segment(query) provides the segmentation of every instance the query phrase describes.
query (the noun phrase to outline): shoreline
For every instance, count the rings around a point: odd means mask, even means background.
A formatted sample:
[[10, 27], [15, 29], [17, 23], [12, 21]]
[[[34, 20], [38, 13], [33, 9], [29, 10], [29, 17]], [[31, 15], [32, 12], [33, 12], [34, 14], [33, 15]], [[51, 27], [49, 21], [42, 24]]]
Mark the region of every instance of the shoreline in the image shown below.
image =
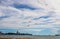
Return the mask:
[[60, 39], [60, 36], [38, 36], [40, 35], [36, 36], [32, 36], [24, 35], [26, 36], [22, 35], [24, 36], [18, 35], [0, 35], [0, 39]]
[[5, 38], [1, 38], [0, 36], [0, 39], [35, 39], [33, 38], [7, 38], [9, 37]]

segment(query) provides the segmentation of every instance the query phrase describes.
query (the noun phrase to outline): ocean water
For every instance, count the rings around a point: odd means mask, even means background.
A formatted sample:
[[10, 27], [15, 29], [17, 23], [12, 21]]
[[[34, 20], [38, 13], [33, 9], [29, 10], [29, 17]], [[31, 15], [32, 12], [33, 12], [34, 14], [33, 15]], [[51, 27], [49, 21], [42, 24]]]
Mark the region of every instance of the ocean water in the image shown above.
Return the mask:
[[40, 39], [60, 39], [60, 36], [35, 36], [23, 35], [0, 35], [0, 37], [4, 38], [8, 37], [9, 38], [15, 39], [16, 38], [29, 38]]

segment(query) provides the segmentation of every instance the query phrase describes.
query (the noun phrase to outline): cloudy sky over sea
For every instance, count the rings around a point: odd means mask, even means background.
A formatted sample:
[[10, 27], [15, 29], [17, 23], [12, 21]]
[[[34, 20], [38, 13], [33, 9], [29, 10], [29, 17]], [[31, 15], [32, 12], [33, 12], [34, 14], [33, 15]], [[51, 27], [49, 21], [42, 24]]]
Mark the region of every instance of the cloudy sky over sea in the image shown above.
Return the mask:
[[49, 35], [60, 34], [60, 0], [0, 0], [0, 31], [5, 32], [16, 32], [17, 30], [22, 33], [30, 33], [34, 35]]

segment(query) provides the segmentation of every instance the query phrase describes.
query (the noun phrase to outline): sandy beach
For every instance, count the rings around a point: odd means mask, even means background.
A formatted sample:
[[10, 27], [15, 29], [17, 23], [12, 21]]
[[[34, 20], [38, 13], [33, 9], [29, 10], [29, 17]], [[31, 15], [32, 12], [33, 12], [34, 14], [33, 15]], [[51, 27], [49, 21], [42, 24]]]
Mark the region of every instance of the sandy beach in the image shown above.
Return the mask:
[[[17, 39], [34, 39], [32, 38], [14, 38]], [[12, 38], [0, 38], [1, 39], [14, 39]]]
[[5, 35], [1, 36], [0, 34], [0, 39], [60, 39], [60, 36], [18, 36], [20, 35], [16, 36], [14, 35], [12, 36], [13, 35], [3, 36]]

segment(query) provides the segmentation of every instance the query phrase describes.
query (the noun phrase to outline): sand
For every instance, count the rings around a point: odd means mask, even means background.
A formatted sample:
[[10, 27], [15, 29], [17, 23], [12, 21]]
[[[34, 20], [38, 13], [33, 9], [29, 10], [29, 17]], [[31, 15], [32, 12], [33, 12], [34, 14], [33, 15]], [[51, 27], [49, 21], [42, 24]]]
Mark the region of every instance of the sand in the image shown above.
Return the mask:
[[[17, 39], [34, 39], [32, 38], [14, 38]], [[14, 39], [12, 38], [0, 38], [1, 39]]]
[[3, 36], [5, 35], [1, 36], [0, 34], [0, 39], [60, 39], [60, 36], [19, 36], [21, 35], [17, 36], [13, 35], [14, 36], [10, 35], [6, 36], [7, 35]]

